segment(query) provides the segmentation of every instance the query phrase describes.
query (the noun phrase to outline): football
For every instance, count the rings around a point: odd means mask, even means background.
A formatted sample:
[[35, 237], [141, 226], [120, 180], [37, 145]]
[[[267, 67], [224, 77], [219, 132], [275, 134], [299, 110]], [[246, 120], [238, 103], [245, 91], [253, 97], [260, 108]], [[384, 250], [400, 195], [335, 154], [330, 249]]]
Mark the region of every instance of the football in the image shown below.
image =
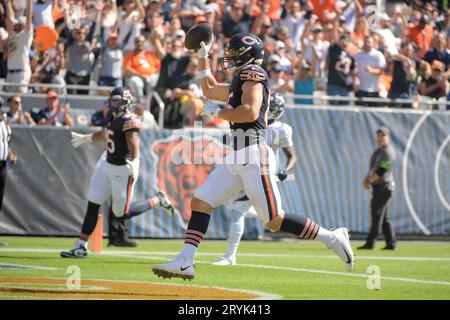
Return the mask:
[[185, 41], [185, 47], [190, 50], [196, 50], [200, 49], [200, 44], [203, 40], [205, 43], [209, 43], [211, 40], [213, 35], [211, 26], [207, 23], [201, 23], [199, 24], [194, 26], [189, 29], [186, 34]]

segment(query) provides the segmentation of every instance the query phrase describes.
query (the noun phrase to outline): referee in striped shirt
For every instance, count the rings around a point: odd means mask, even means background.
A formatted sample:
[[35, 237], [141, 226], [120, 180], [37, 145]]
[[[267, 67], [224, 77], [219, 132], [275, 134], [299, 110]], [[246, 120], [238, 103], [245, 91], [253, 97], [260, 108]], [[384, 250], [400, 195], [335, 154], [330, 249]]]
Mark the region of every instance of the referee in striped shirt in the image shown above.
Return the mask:
[[[10, 127], [6, 124], [6, 114], [3, 110], [3, 100], [0, 96], [0, 213], [2, 207], [4, 191], [5, 186], [8, 163], [15, 164], [17, 160], [16, 155], [12, 152], [10, 144], [11, 135], [11, 131]], [[5, 243], [0, 242], [0, 246], [5, 246]]]

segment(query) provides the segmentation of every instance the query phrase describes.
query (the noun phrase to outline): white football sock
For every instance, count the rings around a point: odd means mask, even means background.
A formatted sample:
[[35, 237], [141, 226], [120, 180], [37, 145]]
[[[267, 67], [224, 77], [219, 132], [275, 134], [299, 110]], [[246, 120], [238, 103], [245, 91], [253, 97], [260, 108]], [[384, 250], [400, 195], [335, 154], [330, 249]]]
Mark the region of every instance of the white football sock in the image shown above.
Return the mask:
[[233, 210], [232, 214], [230, 227], [229, 234], [228, 249], [224, 256], [231, 257], [235, 257], [237, 252], [238, 247], [242, 236], [244, 232], [245, 218], [245, 214], [238, 212]]
[[88, 245], [88, 242], [80, 239], [76, 242], [76, 247], [82, 246], [87, 249]]
[[320, 226], [319, 229], [316, 239], [328, 245], [328, 244], [332, 243], [331, 242], [334, 238], [334, 234], [330, 231]]

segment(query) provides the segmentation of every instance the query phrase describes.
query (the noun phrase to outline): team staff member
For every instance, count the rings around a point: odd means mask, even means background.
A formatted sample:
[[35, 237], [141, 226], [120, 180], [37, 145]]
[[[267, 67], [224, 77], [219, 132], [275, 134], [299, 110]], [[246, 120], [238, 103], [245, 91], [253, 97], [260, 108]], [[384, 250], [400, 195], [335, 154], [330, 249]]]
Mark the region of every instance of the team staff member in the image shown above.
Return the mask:
[[366, 190], [372, 188], [371, 213], [371, 227], [365, 244], [357, 249], [373, 249], [379, 232], [380, 224], [382, 225], [382, 231], [385, 237], [386, 243], [385, 249], [390, 250], [394, 250], [396, 246], [396, 242], [394, 230], [390, 221], [391, 199], [394, 187], [394, 177], [393, 173], [395, 158], [395, 152], [393, 148], [390, 144], [390, 132], [386, 127], [382, 127], [376, 131], [376, 138], [377, 148], [371, 156], [370, 161], [370, 169], [366, 177], [363, 182], [363, 186]]
[[[16, 155], [12, 152], [10, 144], [11, 135], [11, 131], [10, 127], [6, 124], [6, 115], [3, 111], [3, 100], [4, 99], [0, 98], [0, 212], [2, 207], [4, 192], [7, 171], [8, 161], [12, 164], [16, 163], [17, 159]], [[7, 244], [0, 242], [1, 247]]]

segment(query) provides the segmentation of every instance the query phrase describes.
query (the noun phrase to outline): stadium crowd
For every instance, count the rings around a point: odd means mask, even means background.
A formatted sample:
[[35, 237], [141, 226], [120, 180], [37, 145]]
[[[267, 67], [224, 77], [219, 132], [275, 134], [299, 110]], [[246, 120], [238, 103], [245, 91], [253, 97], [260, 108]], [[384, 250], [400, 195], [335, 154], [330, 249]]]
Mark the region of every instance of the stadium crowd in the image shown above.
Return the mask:
[[[202, 120], [201, 111], [205, 102], [196, 77], [197, 57], [184, 47], [185, 32], [195, 24], [206, 22], [213, 26], [214, 43], [210, 52], [212, 73], [220, 81], [230, 81], [230, 75], [222, 72], [217, 59], [224, 54], [224, 45], [237, 32], [251, 32], [259, 36], [264, 42], [266, 53], [263, 67], [269, 72], [273, 90], [282, 94], [311, 95], [317, 91], [333, 97], [350, 96], [368, 98], [415, 99], [419, 98], [447, 100], [450, 71], [450, 12], [441, 1], [296, 0], [69, 0], [0, 0], [0, 77], [18, 86], [4, 86], [3, 90], [18, 93], [9, 99], [10, 111], [7, 118], [12, 123], [73, 125], [68, 101], [58, 101], [63, 89], [52, 90], [45, 86], [29, 87], [28, 83], [79, 85], [118, 86], [123, 85], [131, 89], [141, 110], [148, 108], [146, 97], [155, 90], [165, 103], [165, 126], [171, 128], [191, 125], [197, 120]], [[47, 106], [26, 106], [42, 108], [37, 113], [19, 112], [20, 93], [47, 93]], [[388, 106], [406, 108], [417, 107], [412, 103], [392, 100]], [[90, 94], [87, 88], [69, 89], [66, 93], [83, 95]], [[297, 96], [294, 103], [309, 104], [315, 102], [312, 98]], [[359, 100], [357, 104], [371, 106], [387, 106], [378, 102]], [[329, 102], [334, 105], [346, 105], [348, 100], [337, 98]], [[206, 123], [212, 126], [227, 125], [216, 121]], [[157, 119], [159, 110], [152, 107], [151, 111]]]

